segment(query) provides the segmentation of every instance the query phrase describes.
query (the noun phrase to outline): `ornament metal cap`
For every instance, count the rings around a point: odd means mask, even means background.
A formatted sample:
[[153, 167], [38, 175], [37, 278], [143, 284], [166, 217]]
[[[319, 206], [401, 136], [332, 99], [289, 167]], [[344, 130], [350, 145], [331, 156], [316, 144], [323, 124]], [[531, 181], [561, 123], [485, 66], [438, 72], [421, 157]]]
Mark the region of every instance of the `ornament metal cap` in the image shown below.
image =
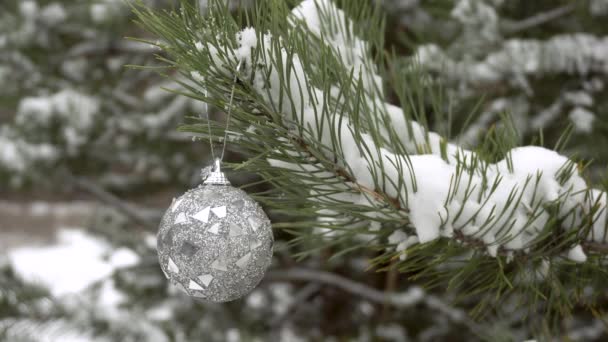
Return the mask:
[[213, 169], [209, 172], [204, 180], [203, 184], [212, 185], [231, 185], [231, 184], [225, 175], [221, 170], [220, 166], [221, 162], [219, 158], [214, 161]]

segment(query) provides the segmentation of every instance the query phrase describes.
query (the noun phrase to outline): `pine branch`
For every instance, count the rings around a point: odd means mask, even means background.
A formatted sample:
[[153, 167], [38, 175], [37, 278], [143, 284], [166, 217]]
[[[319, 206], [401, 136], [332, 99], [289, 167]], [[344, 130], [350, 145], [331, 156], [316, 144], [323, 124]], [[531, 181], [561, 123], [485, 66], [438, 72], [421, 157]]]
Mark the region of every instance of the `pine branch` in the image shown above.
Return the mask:
[[[264, 176], [275, 190], [255, 195], [278, 212], [299, 219], [275, 225], [295, 232], [305, 228], [316, 228], [318, 245], [313, 248], [343, 245], [345, 252], [364, 247], [386, 252], [375, 261], [381, 266], [392, 258], [400, 258], [400, 271], [413, 273], [420, 278], [446, 276], [456, 286], [473, 283], [475, 291], [495, 287], [497, 293], [510, 293], [517, 287], [535, 296], [540, 292], [536, 282], [553, 281], [550, 294], [562, 297], [564, 290], [555, 278], [576, 263], [584, 274], [593, 270], [602, 278], [603, 248], [590, 247], [586, 242], [606, 244], [606, 192], [588, 188], [575, 161], [550, 150], [535, 146], [517, 147], [517, 132], [511, 124], [499, 135], [486, 137], [484, 148], [505, 157], [497, 162], [486, 160], [483, 150], [466, 150], [427, 128], [426, 119], [429, 97], [435, 113], [443, 112], [444, 105], [422, 80], [427, 79], [411, 64], [404, 66], [387, 57], [392, 84], [400, 100], [401, 108], [384, 102], [382, 88], [378, 85], [370, 47], [357, 37], [366, 29], [352, 24], [344, 13], [351, 13], [349, 5], [342, 11], [326, 0], [306, 0], [291, 11], [279, 2], [270, 1], [255, 9], [255, 25], [242, 30], [220, 4], [210, 8], [210, 20], [205, 20], [194, 10], [162, 15], [141, 8], [135, 9], [144, 25], [163, 39], [161, 46], [169, 57], [162, 60], [179, 69], [192, 83], [182, 82], [185, 95], [223, 107], [231, 90], [235, 66], [239, 61], [244, 67], [238, 77], [231, 130], [237, 133], [232, 142], [253, 158], [239, 166]], [[182, 129], [206, 136], [204, 126], [194, 124]], [[218, 142], [223, 133], [220, 125], [212, 124], [212, 138]], [[461, 266], [451, 262], [468, 252], [471, 259]], [[533, 280], [531, 285], [522, 280], [531, 267]], [[301, 235], [298, 241], [314, 240], [314, 235]], [[366, 242], [352, 245], [353, 236]], [[536, 268], [552, 265], [537, 275]], [[367, 36], [375, 43], [382, 38]]]
[[268, 273], [266, 277], [272, 280], [306, 281], [310, 282], [325, 284], [332, 286], [380, 305], [388, 304], [397, 308], [403, 309], [413, 307], [419, 304], [423, 304], [450, 318], [453, 322], [461, 323], [468, 327], [471, 331], [476, 332], [481, 331], [479, 325], [469, 319], [466, 313], [450, 306], [435, 296], [429, 294], [419, 287], [414, 286], [409, 288], [407, 291], [398, 293], [389, 293], [378, 290], [332, 273], [322, 271], [297, 268], [292, 268], [285, 270], [275, 270]]
[[572, 12], [576, 9], [576, 4], [566, 4], [568, 5], [561, 6], [548, 11], [537, 14], [533, 16], [517, 22], [509, 23], [504, 23], [504, 29], [505, 33], [510, 34], [514, 34], [546, 23], [561, 17]]
[[74, 176], [64, 171], [63, 175], [73, 186], [93, 196], [102, 202], [110, 206], [123, 214], [134, 223], [140, 225], [148, 230], [155, 231], [157, 228], [160, 217], [156, 217], [152, 218], [148, 215], [143, 215], [143, 209], [128, 203], [94, 183], [84, 178]]

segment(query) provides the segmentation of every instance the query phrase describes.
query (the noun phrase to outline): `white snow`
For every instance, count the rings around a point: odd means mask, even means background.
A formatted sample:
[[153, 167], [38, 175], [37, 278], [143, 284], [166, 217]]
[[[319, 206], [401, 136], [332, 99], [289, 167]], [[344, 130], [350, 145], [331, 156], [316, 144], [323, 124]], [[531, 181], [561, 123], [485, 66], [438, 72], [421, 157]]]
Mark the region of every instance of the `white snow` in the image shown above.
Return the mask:
[[230, 328], [232, 329], [228, 329], [226, 333], [226, 342], [240, 342], [241, 340], [241, 336], [239, 330], [238, 330], [235, 328]]
[[20, 101], [18, 109], [18, 114], [16, 117], [16, 123], [21, 125], [25, 124], [31, 120], [35, 120], [44, 123], [48, 123], [51, 117], [52, 111], [52, 105], [49, 100], [45, 97], [25, 97]]
[[[17, 273], [27, 281], [32, 282], [38, 282], [49, 289], [54, 296], [61, 296], [69, 294], [76, 294], [84, 290], [91, 285], [108, 277], [117, 269], [136, 265], [139, 261], [139, 256], [129, 249], [122, 248], [115, 251], [107, 242], [92, 236], [82, 230], [71, 228], [58, 231], [56, 244], [43, 247], [24, 247], [12, 250], [8, 252], [9, 261]], [[107, 292], [108, 298], [114, 300], [118, 300], [117, 295]]]
[[67, 18], [67, 14], [63, 6], [59, 3], [52, 3], [41, 9], [40, 15], [41, 19], [48, 25], [56, 25], [62, 22]]
[[88, 67], [88, 63], [86, 58], [78, 58], [74, 59], [68, 59], [63, 62], [61, 66], [61, 70], [63, 74], [72, 79], [79, 81], [83, 81]]
[[567, 255], [567, 258], [577, 263], [584, 263], [587, 259], [587, 257], [583, 250], [581, 245], [579, 244], [578, 244], [569, 251]]
[[237, 41], [240, 46], [237, 51], [237, 56], [239, 56], [241, 60], [251, 60], [251, 55], [252, 49], [254, 49], [257, 44], [257, 34], [254, 28], [249, 27], [242, 30], [242, 31], [237, 34]]
[[25, 341], [48, 342], [110, 342], [109, 340], [99, 337], [95, 337], [92, 333], [85, 331], [80, 327], [66, 319], [55, 319], [42, 321], [38, 319], [28, 318], [4, 318], [0, 323], [0, 330], [2, 330], [5, 341]]
[[37, 161], [50, 162], [56, 160], [59, 154], [55, 147], [45, 143], [39, 144], [31, 144], [16, 136], [13, 131], [6, 127], [0, 126], [0, 169], [4, 169], [19, 174], [27, 170], [30, 165]]
[[95, 299], [95, 306], [97, 310], [101, 310], [106, 317], [117, 317], [121, 313], [121, 309], [118, 307], [122, 304], [127, 300], [127, 296], [116, 288], [115, 283], [113, 279], [104, 279]]
[[35, 18], [38, 12], [38, 5], [35, 1], [27, 0], [25, 1], [21, 1], [19, 4], [19, 11], [23, 17], [28, 18]]
[[254, 291], [249, 294], [249, 295], [245, 297], [246, 305], [250, 307], [254, 310], [260, 310], [266, 308], [268, 304], [268, 300], [266, 296], [263, 292], [262, 290], [254, 290]]
[[114, 57], [111, 57], [106, 60], [106, 65], [108, 69], [114, 72], [121, 70], [126, 63], [126, 58], [123, 56], [118, 56]]
[[482, 1], [472, 0], [460, 0], [455, 2], [455, 5], [450, 15], [464, 25], [466, 39], [462, 42], [465, 44], [478, 44], [480, 39], [493, 41], [498, 35], [498, 16], [494, 8]]
[[197, 82], [202, 83], [204, 83], [204, 77], [199, 73], [201, 72], [196, 71], [192, 71], [190, 74], [192, 78], [193, 79]]
[[417, 191], [413, 191], [413, 184], [410, 184], [409, 208], [411, 212], [410, 218], [416, 230], [417, 235], [421, 243], [429, 242], [435, 239], [439, 238], [442, 225], [442, 220], [448, 219], [443, 205], [448, 193], [449, 188], [446, 183], [451, 179], [454, 173], [454, 169], [438, 156], [432, 155], [419, 155], [417, 156], [410, 156], [416, 177]]
[[39, 130], [45, 128], [54, 121], [58, 121], [62, 123], [62, 137], [65, 143], [63, 147], [68, 155], [74, 155], [82, 146], [86, 144], [94, 124], [95, 118], [100, 110], [100, 104], [98, 99], [75, 90], [69, 89], [64, 89], [56, 93], [48, 96], [30, 97], [25, 97], [20, 101], [15, 119], [16, 125], [25, 129], [34, 130]]
[[403, 241], [407, 239], [407, 234], [405, 233], [401, 230], [395, 230], [388, 238], [388, 243], [391, 244], [398, 244]]
[[591, 106], [595, 103], [593, 99], [589, 93], [585, 91], [571, 91], [569, 92], [565, 92], [563, 97], [565, 101], [573, 105], [582, 106]]
[[294, 299], [293, 292], [293, 288], [291, 284], [285, 283], [276, 283], [269, 286], [270, 291], [274, 299], [271, 304], [273, 313], [280, 316], [285, 314], [289, 308]]
[[591, 15], [596, 16], [603, 16], [608, 15], [608, 1], [604, 0], [590, 0], [589, 3], [589, 10]]
[[590, 133], [593, 129], [595, 117], [594, 113], [588, 110], [581, 107], [576, 107], [569, 113], [568, 117], [573, 124], [576, 131], [582, 133]]
[[101, 23], [107, 21], [110, 16], [110, 9], [109, 9], [107, 4], [103, 3], [95, 3], [91, 5], [90, 10], [90, 15], [93, 21], [97, 23]]
[[153, 321], [167, 321], [171, 319], [174, 315], [173, 312], [169, 306], [162, 304], [159, 305], [151, 308], [152, 309], [147, 310], [145, 314], [147, 318]]
[[26, 169], [26, 162], [20, 154], [17, 144], [12, 140], [0, 135], [0, 167], [6, 169], [15, 171], [20, 172]]

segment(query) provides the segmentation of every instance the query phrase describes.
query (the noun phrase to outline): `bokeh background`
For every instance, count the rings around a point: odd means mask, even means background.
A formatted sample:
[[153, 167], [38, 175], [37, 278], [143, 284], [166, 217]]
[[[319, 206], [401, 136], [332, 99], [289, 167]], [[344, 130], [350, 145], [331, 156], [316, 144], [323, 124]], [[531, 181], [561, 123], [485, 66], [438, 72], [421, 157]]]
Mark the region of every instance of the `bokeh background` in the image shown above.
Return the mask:
[[[176, 130], [188, 117], [203, 114], [222, 121], [223, 113], [215, 108], [208, 112], [203, 104], [165, 90], [179, 88], [175, 80], [159, 76], [155, 71], [124, 67], [128, 65], [160, 66], [152, 47], [124, 37], [151, 37], [134, 23], [128, 2], [120, 0], [0, 0], [0, 340], [13, 341], [349, 341], [478, 341], [491, 332], [497, 340], [520, 341], [535, 335], [522, 321], [540, 318], [512, 308], [505, 314], [498, 308], [480, 321], [467, 317], [467, 309], [475, 303], [452, 305], [453, 293], [429, 292], [395, 272], [376, 273], [367, 268], [371, 254], [346, 255], [331, 259], [331, 250], [322, 250], [303, 260], [296, 260], [297, 250], [289, 246], [290, 235], [276, 230], [275, 260], [266, 280], [246, 298], [227, 304], [211, 304], [189, 299], [167, 284], [158, 266], [155, 251], [155, 233], [160, 217], [173, 198], [199, 183], [199, 170], [210, 163], [208, 143]], [[543, 144], [590, 163], [583, 173], [592, 185], [604, 184], [608, 159], [608, 0], [512, 0], [387, 0], [380, 2], [387, 16], [386, 44], [409, 62], [414, 61], [443, 83], [451, 111], [449, 121], [428, 118], [432, 128], [464, 146], [473, 147], [489, 132], [518, 131], [516, 144]], [[560, 330], [550, 332], [556, 340], [597, 341], [608, 339], [605, 317], [576, 307], [573, 315], [559, 321]], [[255, 174], [229, 174], [233, 183], [240, 186], [256, 180]], [[150, 7], [173, 8], [173, 0], [144, 0]], [[390, 305], [377, 300], [382, 293], [394, 293], [401, 301]], [[251, 7], [250, 1], [230, 1], [234, 9]], [[248, 157], [229, 150], [226, 159], [235, 161]], [[200, 0], [202, 12], [207, 2]]]

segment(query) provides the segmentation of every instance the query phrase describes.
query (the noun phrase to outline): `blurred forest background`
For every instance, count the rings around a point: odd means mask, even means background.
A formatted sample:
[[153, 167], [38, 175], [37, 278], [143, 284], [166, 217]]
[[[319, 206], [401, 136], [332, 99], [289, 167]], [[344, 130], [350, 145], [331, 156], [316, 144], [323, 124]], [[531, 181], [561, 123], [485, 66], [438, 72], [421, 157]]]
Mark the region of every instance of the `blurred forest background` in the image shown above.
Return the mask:
[[[321, 250], [312, 257], [296, 261], [286, 233], [276, 229], [275, 259], [267, 278], [249, 296], [228, 304], [212, 304], [191, 300], [169, 286], [158, 266], [155, 250], [157, 222], [173, 198], [199, 183], [199, 170], [210, 163], [208, 144], [176, 129], [182, 122], [205, 111], [204, 104], [162, 89], [178, 89], [178, 84], [149, 70], [133, 70], [124, 65], [158, 65], [153, 48], [124, 37], [147, 37], [135, 23], [127, 2], [120, 0], [1, 0], [0, 5], [0, 340], [13, 341], [349, 341], [467, 341], [488, 339], [522, 342], [537, 334], [521, 321], [538, 319], [515, 306], [504, 312], [498, 308], [479, 321], [467, 316], [468, 303], [450, 304], [455, 294], [443, 291], [428, 292], [395, 271], [377, 273], [367, 267], [372, 254], [350, 254], [330, 259], [330, 251]], [[519, 145], [538, 144], [561, 147], [562, 153], [589, 163], [584, 175], [593, 185], [605, 184], [608, 157], [608, 0], [512, 0], [385, 0], [380, 3], [387, 17], [386, 45], [442, 81], [446, 100], [452, 103], [449, 123], [439, 120], [428, 125], [464, 146], [476, 146], [488, 131], [515, 130]], [[599, 341], [608, 339], [606, 314], [575, 308], [575, 314], [558, 322], [559, 331], [550, 331], [555, 340]], [[257, 177], [242, 173], [228, 174], [234, 185], [252, 183]], [[175, 6], [171, 0], [145, 0], [148, 5], [163, 9]], [[394, 293], [399, 300], [387, 304], [382, 302], [382, 293]], [[241, 161], [245, 156], [228, 149], [226, 160]], [[235, 9], [252, 5], [247, 1], [230, 1]], [[221, 120], [223, 113], [215, 109], [208, 115]], [[207, 1], [199, 0], [203, 12]]]

